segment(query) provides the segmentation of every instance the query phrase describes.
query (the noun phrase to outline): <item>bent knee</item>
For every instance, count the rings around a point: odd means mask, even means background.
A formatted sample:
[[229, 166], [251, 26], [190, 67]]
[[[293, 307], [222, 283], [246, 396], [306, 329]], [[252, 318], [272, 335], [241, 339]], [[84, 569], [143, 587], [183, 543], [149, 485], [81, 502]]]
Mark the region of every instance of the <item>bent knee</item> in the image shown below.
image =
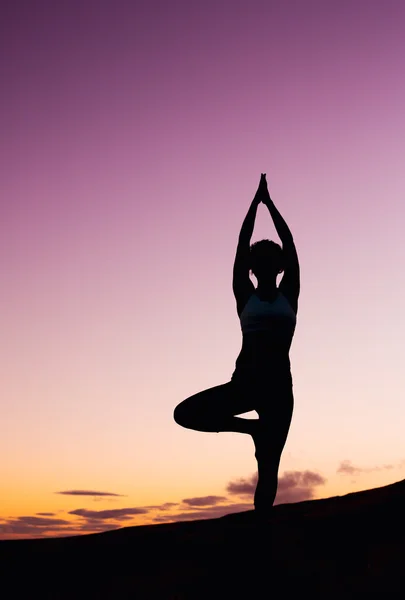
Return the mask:
[[184, 403], [184, 401], [175, 407], [173, 414], [174, 421], [179, 425], [185, 427], [189, 427], [190, 418], [189, 417], [188, 413], [189, 411], [185, 408]]

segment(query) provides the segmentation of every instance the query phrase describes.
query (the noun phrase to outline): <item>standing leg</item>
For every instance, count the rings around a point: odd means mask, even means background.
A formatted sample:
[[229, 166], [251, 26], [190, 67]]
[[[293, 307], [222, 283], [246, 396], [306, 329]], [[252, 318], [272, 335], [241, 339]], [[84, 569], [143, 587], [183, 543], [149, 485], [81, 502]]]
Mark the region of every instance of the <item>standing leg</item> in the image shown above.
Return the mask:
[[258, 465], [258, 480], [254, 500], [255, 510], [261, 514], [268, 514], [272, 507], [276, 496], [278, 484], [278, 473], [281, 456], [287, 437], [292, 417], [294, 401], [292, 387], [287, 387], [281, 394], [278, 390], [277, 397], [269, 398], [267, 402], [263, 402], [261, 408], [256, 408], [259, 417], [253, 437], [255, 445], [255, 454]]
[[213, 387], [198, 393], [181, 402], [174, 410], [174, 420], [181, 426], [198, 431], [211, 432], [229, 431], [252, 434], [252, 420], [234, 416], [254, 409], [254, 396], [249, 394], [249, 390], [230, 381], [230, 382]]

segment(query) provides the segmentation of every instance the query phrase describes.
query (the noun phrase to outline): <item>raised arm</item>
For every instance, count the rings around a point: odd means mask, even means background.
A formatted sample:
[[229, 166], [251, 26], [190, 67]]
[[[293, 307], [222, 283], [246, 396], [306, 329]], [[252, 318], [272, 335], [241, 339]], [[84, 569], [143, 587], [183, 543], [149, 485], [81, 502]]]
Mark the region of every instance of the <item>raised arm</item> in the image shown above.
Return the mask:
[[233, 270], [233, 290], [237, 305], [237, 311], [239, 315], [243, 309], [248, 299], [254, 290], [254, 286], [249, 276], [250, 266], [249, 262], [250, 254], [250, 242], [253, 232], [257, 211], [257, 207], [264, 197], [265, 191], [267, 187], [264, 176], [262, 174], [258, 188], [244, 220], [240, 231], [236, 253]]
[[278, 235], [282, 243], [284, 263], [284, 272], [282, 280], [279, 287], [283, 294], [286, 296], [296, 313], [298, 305], [298, 299], [300, 291], [300, 270], [298, 256], [292, 234], [287, 224], [276, 207], [271, 199], [268, 191], [266, 182], [265, 192], [262, 201], [268, 208]]

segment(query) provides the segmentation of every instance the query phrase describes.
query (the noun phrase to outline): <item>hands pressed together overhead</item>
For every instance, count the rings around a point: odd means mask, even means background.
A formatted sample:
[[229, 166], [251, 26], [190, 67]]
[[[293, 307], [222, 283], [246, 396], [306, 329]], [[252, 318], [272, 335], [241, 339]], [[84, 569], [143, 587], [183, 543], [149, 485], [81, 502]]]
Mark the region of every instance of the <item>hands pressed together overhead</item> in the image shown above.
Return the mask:
[[266, 205], [271, 201], [267, 185], [266, 174], [262, 172], [258, 188], [255, 195], [254, 199], [258, 205], [261, 202]]

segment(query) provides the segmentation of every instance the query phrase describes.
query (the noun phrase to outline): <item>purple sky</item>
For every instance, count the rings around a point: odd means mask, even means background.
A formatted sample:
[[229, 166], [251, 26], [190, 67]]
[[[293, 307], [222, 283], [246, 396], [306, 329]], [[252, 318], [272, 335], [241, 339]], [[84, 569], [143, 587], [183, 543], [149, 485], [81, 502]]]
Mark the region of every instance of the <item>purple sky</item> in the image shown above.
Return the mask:
[[[326, 480], [315, 492], [325, 496], [383, 484], [404, 477], [403, 345], [405, 182], [405, 5], [401, 0], [196, 2], [72, 1], [3, 2], [0, 22], [2, 51], [0, 264], [2, 276], [0, 303], [1, 454], [7, 458], [0, 467], [4, 520], [44, 512], [92, 510], [95, 505], [53, 493], [63, 489], [106, 490], [123, 495], [122, 506], [160, 505], [192, 497], [223, 497], [228, 481], [251, 477], [256, 468], [251, 441], [244, 436], [199, 434], [179, 428], [172, 420], [173, 406], [192, 393], [229, 380], [242, 340], [231, 287], [232, 265], [240, 226], [262, 173], [266, 172], [272, 198], [292, 229], [301, 260], [302, 286], [297, 327], [291, 353], [296, 409], [279, 472], [317, 472]], [[259, 208], [254, 238], [277, 237], [265, 208]], [[338, 471], [342, 461], [353, 461], [357, 468]], [[98, 509], [109, 509], [111, 500], [99, 499]]]

